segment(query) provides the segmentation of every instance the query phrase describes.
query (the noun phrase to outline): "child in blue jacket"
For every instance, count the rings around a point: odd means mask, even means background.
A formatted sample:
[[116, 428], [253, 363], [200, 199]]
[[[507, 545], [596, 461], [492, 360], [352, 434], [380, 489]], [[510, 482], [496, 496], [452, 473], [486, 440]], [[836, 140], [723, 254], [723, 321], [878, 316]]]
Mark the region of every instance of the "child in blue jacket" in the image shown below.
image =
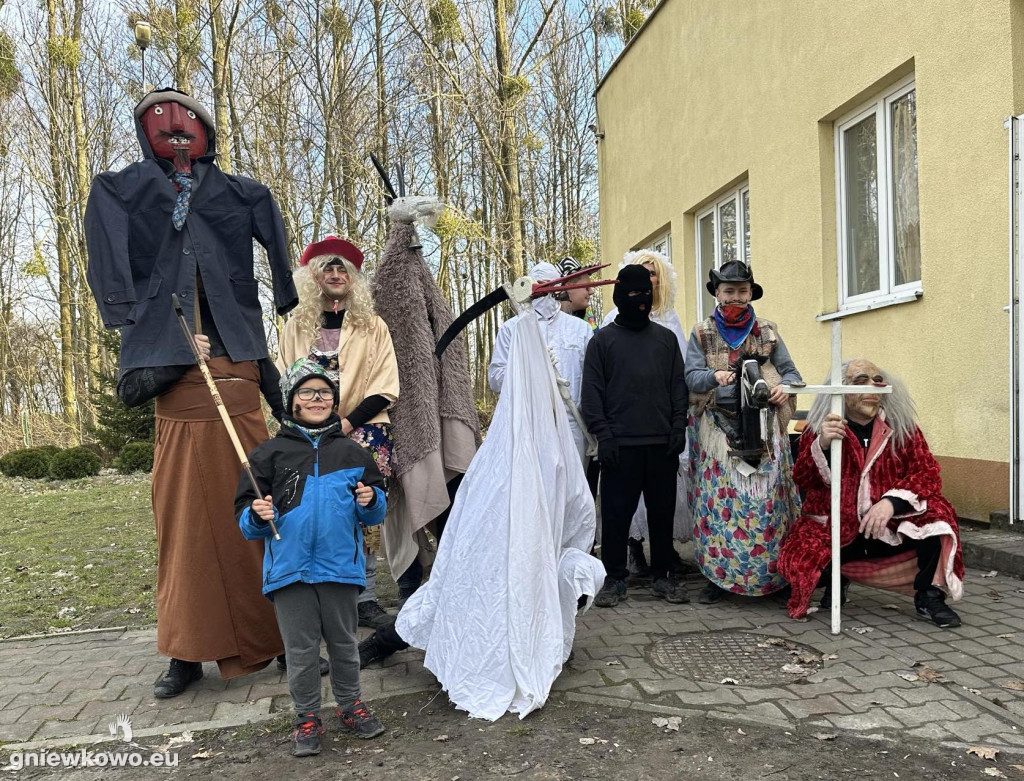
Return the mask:
[[[319, 365], [303, 358], [290, 367], [280, 381], [286, 410], [278, 435], [255, 448], [248, 458], [263, 497], [257, 496], [244, 475], [234, 501], [239, 524], [246, 539], [264, 539], [263, 592], [273, 602], [286, 653], [288, 685], [297, 712], [294, 756], [317, 755], [321, 749], [319, 649], [322, 636], [326, 642], [330, 664], [331, 682], [342, 727], [362, 738], [374, 738], [385, 731], [360, 698], [357, 632], [357, 597], [365, 586], [365, 559], [362, 528], [382, 523], [386, 510], [383, 478], [369, 452], [342, 434], [337, 413], [338, 389]], [[274, 520], [282, 539], [274, 541], [268, 521]]]

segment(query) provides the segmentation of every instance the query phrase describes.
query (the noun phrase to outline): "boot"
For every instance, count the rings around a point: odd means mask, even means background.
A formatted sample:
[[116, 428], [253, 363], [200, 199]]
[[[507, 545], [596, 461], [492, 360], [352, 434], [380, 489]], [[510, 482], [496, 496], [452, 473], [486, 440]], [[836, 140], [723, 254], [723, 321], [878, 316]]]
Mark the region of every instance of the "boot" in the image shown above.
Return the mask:
[[385, 612], [376, 601], [370, 600], [358, 603], [358, 625], [361, 626], [375, 629], [393, 621], [394, 617]]
[[183, 693], [192, 682], [200, 680], [203, 676], [202, 663], [185, 661], [172, 658], [167, 673], [154, 684], [154, 696], [161, 699], [175, 697]]
[[632, 577], [637, 579], [650, 578], [651, 574], [651, 570], [644, 553], [642, 541], [630, 538], [627, 543], [628, 557], [628, 569], [629, 573]]

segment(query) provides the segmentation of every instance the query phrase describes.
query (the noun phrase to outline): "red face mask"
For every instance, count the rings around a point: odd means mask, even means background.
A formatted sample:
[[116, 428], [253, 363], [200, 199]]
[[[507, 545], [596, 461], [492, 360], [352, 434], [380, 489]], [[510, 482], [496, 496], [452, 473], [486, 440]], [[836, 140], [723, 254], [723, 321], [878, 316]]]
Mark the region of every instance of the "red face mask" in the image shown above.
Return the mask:
[[191, 110], [179, 103], [169, 101], [156, 104], [148, 108], [140, 118], [144, 133], [156, 157], [173, 161], [177, 170], [191, 172], [191, 161], [206, 154], [208, 147], [208, 137], [205, 125]]

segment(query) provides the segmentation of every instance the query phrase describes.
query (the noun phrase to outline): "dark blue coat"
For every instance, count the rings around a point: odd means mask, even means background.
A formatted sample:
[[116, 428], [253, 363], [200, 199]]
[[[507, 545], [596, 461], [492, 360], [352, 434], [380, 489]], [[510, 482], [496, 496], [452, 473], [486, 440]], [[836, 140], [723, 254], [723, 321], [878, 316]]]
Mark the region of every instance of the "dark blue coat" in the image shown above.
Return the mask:
[[267, 250], [272, 277], [276, 312], [282, 315], [296, 306], [298, 299], [292, 277], [283, 219], [268, 188], [250, 178], [225, 174], [215, 165], [215, 129], [209, 128], [209, 154], [193, 163], [194, 180], [190, 211], [182, 231], [175, 230], [171, 219], [178, 192], [169, 178], [174, 165], [154, 155], [138, 121], [137, 133], [145, 159], [116, 172], [103, 172], [94, 179], [85, 215], [88, 261], [87, 278], [106, 328], [122, 328], [121, 371], [136, 368], [194, 364], [193, 356], [174, 315], [170, 294], [177, 293], [189, 323], [195, 325], [196, 277], [199, 271], [221, 339], [232, 361], [259, 360], [268, 354], [257, 281], [254, 275], [253, 238]]

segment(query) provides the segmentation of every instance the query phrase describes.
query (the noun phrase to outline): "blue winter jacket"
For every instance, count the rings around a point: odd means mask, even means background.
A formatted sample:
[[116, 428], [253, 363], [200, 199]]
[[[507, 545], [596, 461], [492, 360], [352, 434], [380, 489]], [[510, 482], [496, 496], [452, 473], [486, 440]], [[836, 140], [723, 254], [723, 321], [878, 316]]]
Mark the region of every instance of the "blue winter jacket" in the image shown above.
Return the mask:
[[[314, 439], [301, 430], [284, 425], [275, 437], [257, 446], [249, 456], [253, 474], [263, 494], [272, 496], [275, 512], [275, 521], [282, 540], [274, 540], [269, 526], [251, 511], [251, 503], [256, 497], [244, 473], [239, 484], [235, 502], [236, 515], [243, 535], [248, 539], [264, 539], [265, 543], [262, 592], [272, 599], [272, 592], [295, 582], [317, 583], [330, 582], [353, 584], [365, 588], [365, 561], [362, 527], [383, 523], [386, 510], [384, 480], [369, 452], [342, 434], [337, 417], [333, 417], [331, 428]], [[374, 488], [375, 500], [365, 508], [356, 503], [354, 493], [358, 481]]]

